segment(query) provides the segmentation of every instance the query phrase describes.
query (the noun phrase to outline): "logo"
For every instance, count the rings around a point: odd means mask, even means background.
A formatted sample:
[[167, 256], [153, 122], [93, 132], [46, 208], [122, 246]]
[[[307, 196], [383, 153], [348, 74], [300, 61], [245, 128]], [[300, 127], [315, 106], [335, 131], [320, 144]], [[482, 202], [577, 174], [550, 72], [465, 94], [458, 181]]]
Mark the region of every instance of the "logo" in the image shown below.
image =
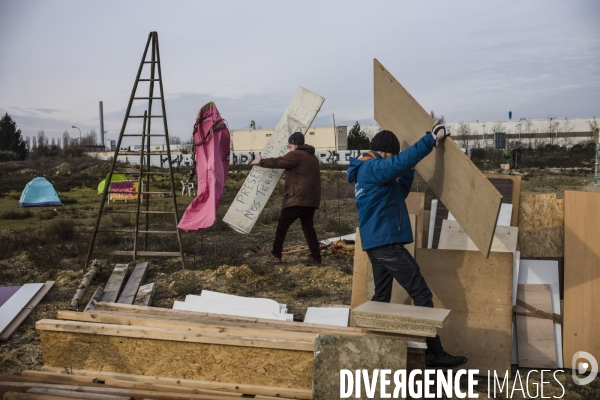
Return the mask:
[[[598, 363], [594, 356], [587, 352], [583, 351], [579, 351], [574, 354], [572, 360], [572, 364], [573, 368], [572, 373], [573, 379], [575, 384], [580, 385], [586, 385], [592, 382], [596, 377], [598, 373]], [[576, 374], [584, 374], [589, 368], [591, 371], [590, 375], [584, 378], [579, 378]], [[579, 359], [585, 359], [585, 362], [578, 362]]]

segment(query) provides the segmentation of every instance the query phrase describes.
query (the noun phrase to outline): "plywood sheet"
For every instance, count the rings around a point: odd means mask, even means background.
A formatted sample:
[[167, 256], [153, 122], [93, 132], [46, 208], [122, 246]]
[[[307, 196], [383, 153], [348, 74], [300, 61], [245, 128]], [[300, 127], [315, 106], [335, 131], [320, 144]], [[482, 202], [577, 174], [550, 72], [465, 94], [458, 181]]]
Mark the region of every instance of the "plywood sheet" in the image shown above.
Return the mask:
[[[416, 165], [416, 170], [441, 201], [443, 201], [486, 258], [489, 254], [502, 197], [489, 181], [449, 137], [442, 145]], [[391, 74], [375, 58], [374, 63], [374, 118], [382, 128], [393, 131], [398, 137], [403, 148], [416, 142], [432, 127], [434, 121], [430, 116]]]
[[35, 295], [44, 285], [43, 283], [29, 283], [20, 287], [18, 291], [9, 298], [0, 308], [0, 334], [4, 332], [11, 323], [26, 306]]
[[[520, 259], [519, 274], [518, 284], [546, 284], [550, 285], [552, 300], [552, 313], [562, 315], [559, 292], [559, 283], [558, 262], [551, 260], [542, 261], [540, 260], [528, 260]], [[563, 346], [561, 325], [554, 322], [555, 349], [556, 357], [556, 368], [563, 368]]]
[[367, 278], [368, 274], [367, 270], [370, 269], [370, 265], [367, 254], [366, 252], [362, 250], [359, 228], [356, 228], [356, 236], [354, 258], [351, 303], [351, 310], [367, 301]]
[[[438, 248], [450, 250], [463, 250], [476, 251], [477, 249], [474, 243], [458, 223], [458, 221], [446, 220], [443, 221]], [[506, 226], [497, 226], [492, 245], [491, 251], [500, 252], [516, 252], [518, 227]]]
[[503, 374], [510, 369], [511, 353], [513, 257], [511, 253], [491, 253], [486, 260], [481, 253], [472, 251], [416, 249], [416, 260], [426, 281], [434, 296], [434, 306], [452, 311], [448, 320], [439, 333], [445, 350], [451, 354], [467, 356], [469, 361], [463, 368], [479, 369], [479, 374], [487, 376], [488, 370]]
[[[271, 169], [254, 166], [237, 194], [222, 221], [240, 233], [250, 233], [283, 174], [284, 169]], [[286, 146], [290, 135], [297, 131], [305, 134], [312, 123], [325, 99], [318, 95], [300, 86], [274, 130], [273, 134], [261, 152], [261, 158], [277, 157], [282, 156], [288, 152]]]
[[522, 195], [519, 210], [519, 218], [518, 222], [519, 230], [518, 248], [521, 252], [522, 257], [564, 257], [564, 200], [556, 198], [556, 194], [553, 193], [549, 194], [540, 194]]
[[[43, 285], [27, 303], [17, 314], [7, 326], [2, 331], [0, 336], [0, 340], [4, 341], [9, 339], [14, 332], [23, 322], [30, 314], [53, 286], [56, 281], [46, 281]], [[1, 313], [1, 307], [0, 310]]]
[[[526, 368], [556, 368], [556, 360], [555, 343], [553, 323], [552, 319], [544, 319], [530, 316], [516, 315], [516, 322], [518, 345], [518, 351], [519, 367]], [[550, 285], [536, 284], [519, 284], [518, 289], [517, 298], [528, 305], [546, 313], [552, 314], [551, 292]], [[517, 305], [516, 310], [517, 313], [529, 313], [527, 309]]]
[[565, 367], [570, 368], [575, 367], [572, 363], [574, 354], [579, 351], [586, 351], [600, 361], [600, 314], [597, 309], [600, 302], [600, 193], [565, 191], [564, 196], [565, 216], [565, 236], [564, 283], [565, 287], [564, 300], [564, 357]]

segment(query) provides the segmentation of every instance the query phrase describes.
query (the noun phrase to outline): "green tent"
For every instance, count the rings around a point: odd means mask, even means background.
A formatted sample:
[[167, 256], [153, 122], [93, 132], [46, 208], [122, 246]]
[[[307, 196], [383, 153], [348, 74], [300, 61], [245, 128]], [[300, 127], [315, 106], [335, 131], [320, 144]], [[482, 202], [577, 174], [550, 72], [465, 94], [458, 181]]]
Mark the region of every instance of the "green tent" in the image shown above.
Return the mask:
[[[128, 179], [122, 174], [114, 172], [111, 179], [111, 182], [124, 181]], [[104, 192], [105, 184], [106, 181], [108, 177], [108, 173], [106, 178], [100, 182], [97, 189], [98, 189], [98, 194], [102, 194]]]

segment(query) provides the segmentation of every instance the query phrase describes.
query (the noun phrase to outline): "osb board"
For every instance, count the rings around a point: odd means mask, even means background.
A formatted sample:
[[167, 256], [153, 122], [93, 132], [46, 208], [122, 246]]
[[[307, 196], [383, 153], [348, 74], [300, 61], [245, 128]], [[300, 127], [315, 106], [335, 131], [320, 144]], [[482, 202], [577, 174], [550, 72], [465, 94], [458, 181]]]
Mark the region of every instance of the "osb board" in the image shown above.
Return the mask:
[[564, 257], [564, 226], [556, 226], [554, 227], [542, 228], [534, 230], [523, 231], [519, 231], [518, 242], [518, 247], [523, 257], [542, 257], [549, 258]]
[[414, 237], [414, 242], [416, 243], [416, 247], [419, 248], [423, 247], [422, 245], [423, 239], [424, 221], [429, 221], [429, 219], [425, 220], [424, 217], [425, 197], [425, 193], [417, 192], [410, 192], [405, 200], [407, 208], [409, 214], [415, 214], [417, 217], [416, 234]]
[[479, 252], [454, 250], [416, 249], [416, 260], [426, 281], [434, 296], [434, 307], [452, 310], [445, 325], [439, 331], [444, 349], [452, 355], [465, 355], [469, 362], [462, 368], [471, 369], [479, 369], [480, 374], [486, 376], [488, 370], [503, 374], [510, 369], [511, 354], [513, 253], [491, 253], [486, 260]]
[[518, 224], [520, 232], [560, 226], [564, 225], [564, 199], [557, 199], [555, 193], [549, 194], [544, 194], [522, 195], [519, 207], [519, 213]]
[[95, 370], [101, 371], [189, 379], [293, 388], [310, 389], [312, 384], [313, 353], [309, 352], [286, 350], [278, 350], [169, 341], [60, 332], [40, 331], [44, 366], [52, 367]]
[[597, 309], [600, 302], [600, 193], [564, 191], [565, 218], [564, 295], [563, 356], [565, 368], [572, 368], [572, 358], [577, 351], [586, 351], [600, 361], [600, 314]]
[[[442, 225], [438, 249], [457, 250], [463, 250], [476, 251], [477, 249], [473, 242], [462, 228], [457, 221], [445, 220]], [[518, 228], [510, 226], [497, 226], [492, 244], [491, 251], [498, 252], [515, 252], [517, 244]]]
[[[518, 226], [519, 207], [520, 203], [522, 181], [522, 177], [518, 175], [490, 174], [485, 174], [485, 175], [499, 191], [503, 196], [503, 203], [511, 203], [513, 206], [511, 220], [511, 226]], [[511, 181], [512, 185], [506, 185], [507, 180]], [[510, 193], [507, 191], [510, 187]]]
[[[557, 364], [555, 347], [554, 326], [553, 320], [521, 315], [516, 315], [516, 323], [519, 367], [526, 368], [544, 368], [555, 369]], [[538, 284], [518, 284], [517, 298], [529, 305], [537, 309], [547, 313], [552, 314], [552, 309], [550, 285]], [[518, 305], [516, 305], [516, 312], [521, 313], [527, 313], [530, 311]]]
[[560, 257], [564, 256], [564, 200], [560, 199], [556, 199], [556, 194], [543, 194], [525, 195], [521, 196], [521, 202], [519, 208], [519, 218], [518, 222], [519, 228], [518, 248], [521, 252], [521, 257]]
[[[452, 139], [446, 138], [444, 143], [416, 165], [415, 169], [440, 200], [445, 204], [486, 258], [489, 254], [501, 202], [502, 196], [490, 182], [469, 159]], [[374, 58], [374, 116], [380, 126], [395, 133], [398, 137], [403, 148], [416, 143], [432, 126], [434, 121], [430, 116], [391, 74]]]

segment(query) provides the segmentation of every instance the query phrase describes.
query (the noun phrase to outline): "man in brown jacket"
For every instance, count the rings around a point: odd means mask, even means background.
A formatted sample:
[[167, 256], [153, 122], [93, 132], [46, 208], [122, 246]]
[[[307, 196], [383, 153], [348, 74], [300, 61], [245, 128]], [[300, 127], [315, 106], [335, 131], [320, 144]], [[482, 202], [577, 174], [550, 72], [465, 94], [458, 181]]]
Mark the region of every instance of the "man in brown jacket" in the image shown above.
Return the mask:
[[300, 132], [295, 132], [288, 139], [288, 153], [281, 157], [263, 159], [259, 157], [252, 161], [252, 165], [258, 165], [265, 168], [285, 169], [285, 181], [284, 198], [271, 254], [262, 258], [264, 261], [277, 263], [281, 262], [283, 245], [288, 229], [295, 220], [299, 218], [311, 254], [305, 263], [309, 265], [321, 265], [320, 246], [314, 226], [313, 220], [315, 212], [319, 207], [321, 195], [321, 185], [319, 161], [315, 155], [315, 150], [313, 146], [304, 144], [304, 135]]

